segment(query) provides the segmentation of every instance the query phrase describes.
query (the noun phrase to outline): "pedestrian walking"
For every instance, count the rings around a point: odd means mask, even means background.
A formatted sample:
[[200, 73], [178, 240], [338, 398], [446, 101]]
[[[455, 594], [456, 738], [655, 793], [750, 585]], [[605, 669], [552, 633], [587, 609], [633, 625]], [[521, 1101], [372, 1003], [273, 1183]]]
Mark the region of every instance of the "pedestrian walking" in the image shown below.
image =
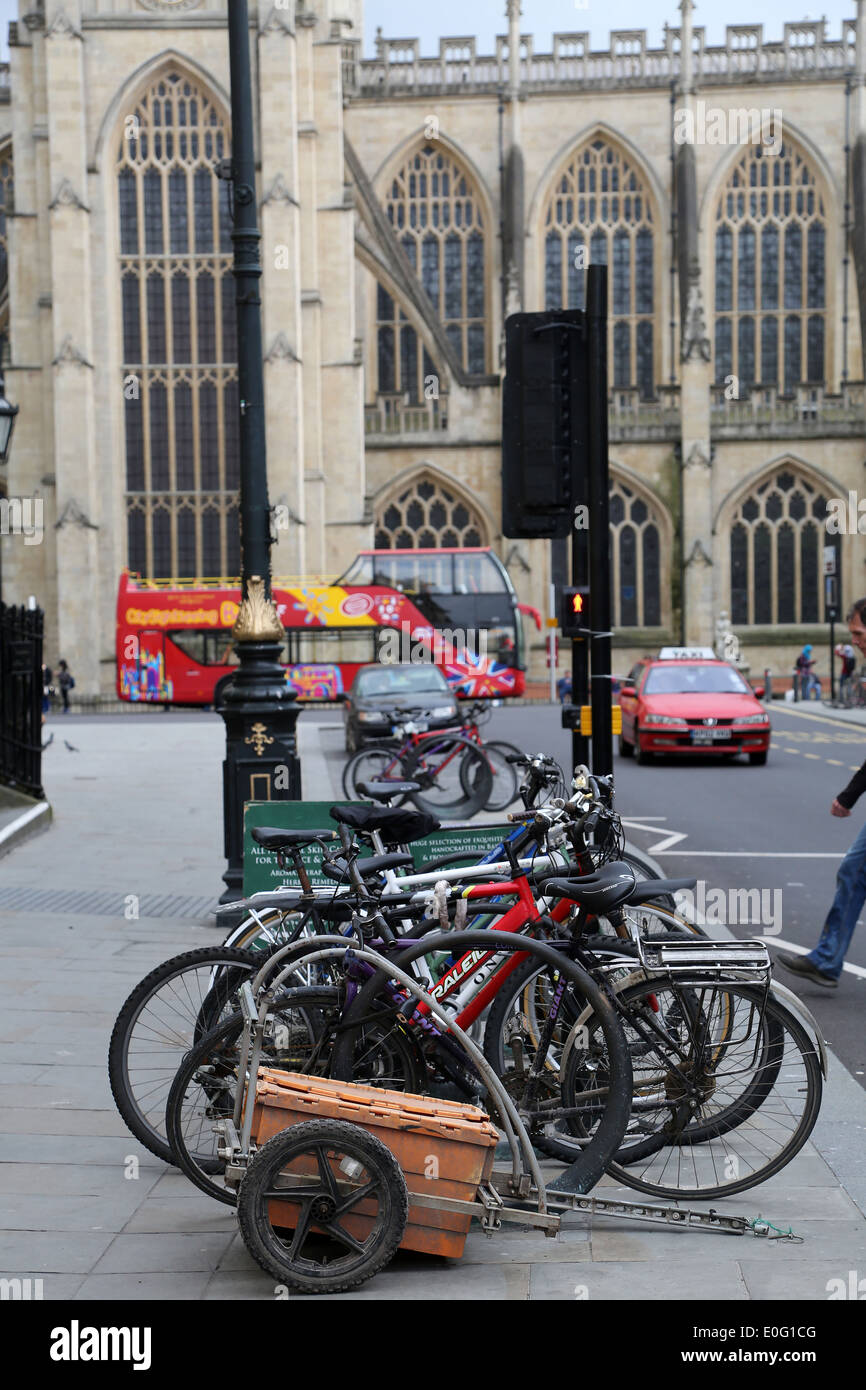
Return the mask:
[[851, 683], [856, 667], [856, 658], [853, 646], [849, 643], [839, 643], [834, 650], [841, 661], [841, 669], [839, 687], [839, 697], [841, 702], [845, 703], [850, 700], [851, 692]]
[[[816, 947], [805, 956], [782, 951], [776, 954], [776, 961], [790, 972], [827, 988], [836, 988], [847, 951], [866, 898], [866, 824], [841, 862], [837, 875], [835, 896]], [[866, 789], [866, 761], [844, 790], [839, 793], [830, 808], [831, 816], [848, 818], [856, 802]], [[852, 643], [866, 657], [866, 597], [855, 603], [846, 618]]]
[[61, 695], [63, 712], [66, 715], [69, 711], [69, 692], [75, 687], [75, 680], [71, 673], [65, 660], [61, 659], [58, 663], [58, 683]]
[[798, 699], [797, 690], [799, 686], [799, 698], [808, 700], [813, 693], [819, 699], [821, 690], [820, 683], [813, 669], [816, 663], [812, 655], [812, 644], [806, 644], [795, 662], [795, 699]]

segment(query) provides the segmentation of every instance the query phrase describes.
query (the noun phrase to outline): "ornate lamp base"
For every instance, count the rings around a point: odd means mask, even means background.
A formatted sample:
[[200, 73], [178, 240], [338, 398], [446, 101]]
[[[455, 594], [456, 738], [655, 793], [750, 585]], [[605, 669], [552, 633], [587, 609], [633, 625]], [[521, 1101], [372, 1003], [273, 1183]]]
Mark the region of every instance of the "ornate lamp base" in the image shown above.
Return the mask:
[[288, 687], [280, 660], [281, 645], [275, 641], [245, 641], [236, 644], [240, 662], [230, 685], [226, 687], [219, 713], [226, 724], [226, 756], [223, 762], [225, 855], [228, 862], [223, 878], [227, 887], [219, 902], [228, 903], [242, 897], [243, 865], [243, 803], [253, 800], [301, 800], [301, 773], [295, 733], [299, 710], [295, 693]]

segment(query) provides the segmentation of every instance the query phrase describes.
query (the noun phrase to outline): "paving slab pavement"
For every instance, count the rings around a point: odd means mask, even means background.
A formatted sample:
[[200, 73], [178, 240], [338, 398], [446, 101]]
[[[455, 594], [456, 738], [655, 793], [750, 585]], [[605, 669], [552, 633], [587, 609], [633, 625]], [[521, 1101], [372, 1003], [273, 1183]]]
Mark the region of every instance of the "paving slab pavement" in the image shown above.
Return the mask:
[[[206, 913], [169, 919], [78, 911], [82, 894], [110, 886], [122, 904], [162, 888], [191, 903], [215, 898], [221, 887], [221, 768], [223, 729], [220, 720], [160, 721], [117, 718], [107, 721], [75, 719], [73, 741], [79, 753], [67, 754], [62, 744], [45, 770], [56, 819], [49, 834], [19, 846], [3, 861], [1, 885], [24, 895], [51, 890], [57, 902], [30, 912], [18, 898], [14, 910], [0, 906], [0, 1108], [0, 1276], [42, 1279], [45, 1300], [272, 1301], [285, 1296], [251, 1259], [238, 1236], [233, 1212], [198, 1193], [181, 1175], [147, 1153], [127, 1131], [113, 1107], [105, 1067], [110, 1028], [122, 1001], [145, 972], [174, 952], [221, 940]], [[657, 1228], [635, 1222], [570, 1215], [556, 1241], [510, 1225], [491, 1241], [473, 1229], [461, 1262], [400, 1253], [387, 1271], [342, 1301], [627, 1300], [714, 1299], [721, 1302], [826, 1300], [831, 1282], [866, 1268], [866, 1094], [833, 1058], [824, 1105], [811, 1141], [788, 1169], [757, 1190], [712, 1205], [795, 1228], [804, 1243]], [[298, 723], [306, 794], [316, 798], [339, 795], [316, 726]], [[641, 1199], [606, 1182], [595, 1195]]]

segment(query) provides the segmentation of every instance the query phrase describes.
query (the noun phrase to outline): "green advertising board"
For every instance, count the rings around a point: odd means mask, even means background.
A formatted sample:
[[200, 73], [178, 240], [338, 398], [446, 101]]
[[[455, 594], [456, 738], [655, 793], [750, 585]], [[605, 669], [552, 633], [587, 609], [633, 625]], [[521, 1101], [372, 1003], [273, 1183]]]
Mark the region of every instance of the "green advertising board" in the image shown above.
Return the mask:
[[[329, 814], [333, 801], [263, 801], [246, 803], [244, 815], [244, 865], [243, 890], [245, 895], [298, 884], [290, 868], [279, 869], [274, 853], [257, 844], [252, 837], [252, 828], [266, 826], [282, 829], [334, 830], [338, 827]], [[466, 853], [481, 858], [497, 846], [513, 827], [500, 824], [480, 824], [439, 830], [412, 844], [411, 849], [416, 867], [441, 856]], [[321, 873], [322, 850], [317, 844], [303, 847], [302, 858], [314, 887], [334, 887], [334, 882]]]

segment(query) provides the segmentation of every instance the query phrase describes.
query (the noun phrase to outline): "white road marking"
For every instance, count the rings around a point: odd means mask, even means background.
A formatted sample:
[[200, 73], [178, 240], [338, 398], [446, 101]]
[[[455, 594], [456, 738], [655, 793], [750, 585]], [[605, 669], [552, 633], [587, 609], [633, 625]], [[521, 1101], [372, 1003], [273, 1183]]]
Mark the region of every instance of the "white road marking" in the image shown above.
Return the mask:
[[[765, 942], [766, 944], [784, 948], [798, 955], [809, 955], [812, 948], [806, 948], [794, 943], [783, 940], [777, 937], [768, 938], [763, 936], [754, 936], [752, 940]], [[847, 963], [843, 963], [843, 970], [860, 977], [866, 978], [866, 968]]]
[[844, 857], [844, 853], [828, 852], [736, 851], [682, 850], [673, 851], [653, 849], [652, 853], [665, 855], [672, 854], [687, 857], [720, 857], [735, 858], [756, 857], [804, 859], [840, 859]]
[[661, 840], [647, 847], [647, 853], [652, 854], [670, 852], [672, 846], [676, 845], [687, 838], [687, 833], [683, 832], [672, 832]]

